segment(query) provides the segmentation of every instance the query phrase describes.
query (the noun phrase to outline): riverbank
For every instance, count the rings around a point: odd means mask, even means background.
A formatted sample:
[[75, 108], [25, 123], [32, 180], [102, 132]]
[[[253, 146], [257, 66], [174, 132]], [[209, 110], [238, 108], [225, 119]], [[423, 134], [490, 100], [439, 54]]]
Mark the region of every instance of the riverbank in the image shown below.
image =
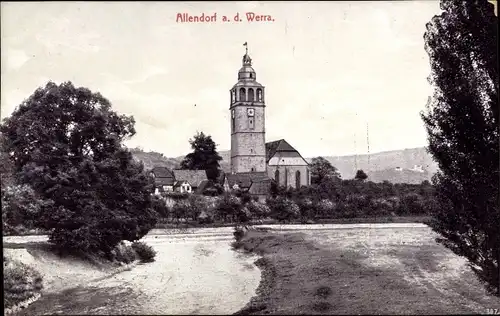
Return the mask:
[[[45, 295], [22, 311], [15, 316], [46, 315], [102, 315], [106, 314], [121, 315], [190, 315], [194, 314], [211, 315], [229, 315], [242, 308], [250, 300], [259, 284], [261, 271], [253, 264], [258, 257], [234, 252], [229, 245], [232, 240], [232, 228], [226, 229], [215, 229], [208, 234], [204, 232], [185, 234], [146, 235], [142, 240], [158, 252], [154, 262], [145, 264], [139, 264], [129, 271], [118, 273], [85, 283], [80, 286]], [[77, 266], [74, 270], [80, 270]]]
[[[375, 223], [427, 223], [431, 217], [422, 215], [423, 216], [390, 216], [374, 217], [352, 218], [319, 219], [315, 221], [309, 221], [306, 223], [299, 221], [292, 221], [284, 223], [274, 219], [254, 220], [248, 223], [248, 225], [277, 225], [281, 224], [294, 225], [334, 224], [352, 224]], [[195, 221], [173, 223], [175, 222], [159, 223], [152, 229], [169, 230], [169, 229], [176, 230], [195, 228], [209, 228], [232, 227], [239, 223], [216, 222], [210, 223], [200, 223]], [[13, 236], [37, 236], [48, 235], [48, 232], [38, 229], [32, 229], [30, 230], [25, 230]]]
[[[381, 217], [346, 218], [333, 218], [319, 219], [314, 221], [310, 220], [306, 223], [299, 221], [294, 221], [282, 222], [272, 219], [258, 220], [250, 221], [247, 225], [276, 225], [280, 224], [295, 225], [333, 224], [350, 224], [373, 223], [425, 223], [430, 220], [430, 216], [383, 216]], [[155, 227], [155, 229], [172, 229], [195, 228], [208, 228], [231, 227], [238, 223], [215, 222], [202, 224], [195, 221], [189, 221], [191, 222], [169, 223], [158, 223]]]
[[[5, 291], [6, 301], [4, 313], [8, 314], [17, 312], [38, 300], [42, 296], [60, 292], [70, 288], [76, 287], [85, 284], [89, 282], [109, 277], [113, 275], [130, 269], [138, 263], [138, 260], [129, 264], [121, 264], [117, 262], [111, 262], [100, 258], [89, 256], [85, 258], [74, 256], [59, 256], [51, 249], [51, 245], [46, 242], [29, 242], [25, 243], [3, 243], [4, 269], [6, 264], [13, 265], [9, 277], [13, 278], [12, 293], [8, 295]], [[37, 286], [36, 291], [32, 289], [30, 285], [32, 277], [27, 276], [28, 280], [22, 281], [18, 276], [16, 280], [16, 274], [26, 271], [34, 271], [35, 275], [39, 276], [41, 286]]]
[[[343, 241], [357, 231], [343, 232], [336, 231], [331, 233], [342, 242], [336, 243], [335, 239], [324, 243], [317, 242], [311, 235], [300, 233], [279, 233], [271, 231], [250, 230], [235, 247], [263, 256], [256, 264], [262, 269], [261, 281], [256, 294], [243, 310], [235, 314], [449, 314], [466, 314], [485, 313], [487, 308], [500, 307], [500, 299], [488, 296], [471, 271], [464, 266], [454, 264], [460, 261], [435, 242], [427, 232], [419, 229], [412, 238], [406, 237], [405, 240], [393, 233], [369, 230], [373, 245], [380, 244], [379, 249], [374, 246], [367, 250], [354, 243], [349, 246]], [[355, 240], [363, 241], [361, 236]]]

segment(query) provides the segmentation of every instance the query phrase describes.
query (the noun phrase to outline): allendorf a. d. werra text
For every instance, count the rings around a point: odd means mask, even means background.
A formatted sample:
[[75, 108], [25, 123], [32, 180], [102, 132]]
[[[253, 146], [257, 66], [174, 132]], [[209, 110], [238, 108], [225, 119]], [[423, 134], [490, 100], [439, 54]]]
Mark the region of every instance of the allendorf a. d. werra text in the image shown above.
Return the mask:
[[191, 15], [188, 13], [177, 13], [176, 18], [177, 23], [200, 23], [221, 22], [241, 22], [245, 20], [248, 22], [273, 22], [274, 18], [270, 15], [261, 14], [257, 14], [253, 12], [247, 12], [247, 13], [240, 15], [240, 13], [236, 13], [234, 16], [222, 15], [219, 18], [217, 13], [209, 14], [202, 13], [201, 15]]

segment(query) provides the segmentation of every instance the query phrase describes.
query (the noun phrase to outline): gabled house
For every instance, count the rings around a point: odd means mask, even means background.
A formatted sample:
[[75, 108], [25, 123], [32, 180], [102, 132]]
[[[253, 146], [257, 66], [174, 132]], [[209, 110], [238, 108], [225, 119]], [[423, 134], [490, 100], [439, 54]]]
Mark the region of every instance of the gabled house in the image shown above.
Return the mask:
[[190, 192], [195, 192], [200, 185], [203, 181], [208, 180], [207, 175], [205, 170], [186, 170], [176, 169], [172, 171], [176, 182], [183, 182], [176, 185], [177, 188], [180, 188], [184, 183], [184, 187], [187, 188], [185, 183], [189, 184], [190, 189], [191, 188]]
[[271, 180], [265, 172], [249, 172], [245, 173], [225, 174], [224, 187], [225, 191], [239, 190], [248, 192], [252, 196], [256, 197], [260, 200], [264, 200], [268, 194], [270, 189]]
[[155, 167], [150, 171], [150, 175], [154, 178], [155, 194], [159, 194], [161, 192], [173, 192], [173, 189], [175, 181], [174, 175], [168, 168], [164, 167]]
[[189, 183], [189, 182], [185, 180], [180, 180], [182, 181], [176, 181], [173, 188], [174, 188], [174, 192], [183, 193], [192, 193], [193, 191], [192, 187]]

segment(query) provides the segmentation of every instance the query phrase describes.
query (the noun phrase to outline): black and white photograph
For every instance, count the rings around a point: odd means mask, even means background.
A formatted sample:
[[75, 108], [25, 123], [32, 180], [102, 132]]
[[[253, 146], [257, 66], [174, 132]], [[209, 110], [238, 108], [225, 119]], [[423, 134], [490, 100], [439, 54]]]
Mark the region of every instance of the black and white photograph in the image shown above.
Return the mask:
[[500, 155], [498, 33], [497, 0], [395, 0], [391, 1], [65, 1], [0, 2], [1, 68], [0, 155], [4, 314], [12, 316], [63, 315], [500, 315]]

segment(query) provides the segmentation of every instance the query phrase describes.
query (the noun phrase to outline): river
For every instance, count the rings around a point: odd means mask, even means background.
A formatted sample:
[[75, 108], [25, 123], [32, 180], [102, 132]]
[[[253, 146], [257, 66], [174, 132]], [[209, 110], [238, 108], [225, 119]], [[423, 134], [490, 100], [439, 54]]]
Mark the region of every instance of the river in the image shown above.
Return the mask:
[[[63, 314], [199, 314], [231, 314], [244, 307], [255, 293], [260, 281], [260, 270], [253, 264], [259, 257], [234, 251], [230, 245], [233, 240], [233, 227], [201, 228], [182, 230], [153, 230], [141, 240], [154, 247], [157, 252], [156, 261], [152, 263], [141, 264], [129, 270], [58, 293], [44, 295], [18, 315]], [[326, 231], [341, 236], [340, 241], [346, 237], [345, 232], [357, 231], [356, 236], [361, 231], [375, 232], [385, 228], [406, 230], [410, 228], [423, 229], [426, 225], [416, 224], [363, 224], [343, 225], [326, 224], [324, 225], [260, 225], [274, 230], [283, 232], [294, 230], [323, 235]], [[4, 237], [4, 242], [20, 243], [46, 240], [46, 236], [30, 236], [16, 237]]]
[[[229, 244], [233, 241], [233, 228], [196, 229], [165, 234], [164, 231], [154, 230], [142, 240], [158, 251], [155, 262], [135, 266], [131, 270], [122, 272], [101, 280], [91, 281], [85, 285], [67, 290], [61, 293], [44, 295], [19, 315], [60, 314], [206, 314], [231, 314], [244, 307], [255, 293], [260, 281], [260, 270], [253, 264], [258, 257], [234, 251]], [[44, 236], [31, 236], [26, 238], [20, 237], [5, 237], [4, 242], [22, 242], [46, 240]]]

